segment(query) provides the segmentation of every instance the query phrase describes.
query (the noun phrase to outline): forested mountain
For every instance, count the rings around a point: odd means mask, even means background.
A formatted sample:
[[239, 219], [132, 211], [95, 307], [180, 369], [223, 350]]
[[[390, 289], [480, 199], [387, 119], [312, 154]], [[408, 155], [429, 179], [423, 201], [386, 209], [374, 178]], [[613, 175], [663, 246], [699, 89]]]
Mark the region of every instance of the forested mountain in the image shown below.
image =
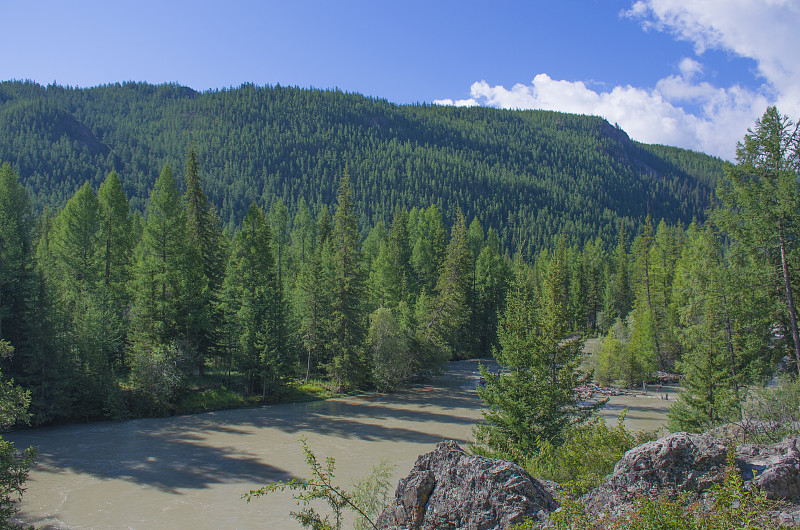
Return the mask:
[[226, 227], [238, 227], [254, 201], [268, 208], [280, 198], [292, 217], [301, 198], [311, 205], [333, 205], [339, 178], [347, 166], [352, 180], [355, 213], [362, 233], [381, 220], [388, 223], [397, 205], [425, 208], [435, 203], [451, 225], [459, 208], [467, 220], [478, 217], [485, 228], [496, 230], [502, 247], [511, 251], [518, 233], [526, 244], [526, 254], [550, 245], [558, 233], [579, 244], [598, 235], [608, 242], [614, 241], [621, 221], [629, 233], [638, 233], [648, 209], [653, 219], [686, 225], [694, 218], [702, 218], [714, 183], [724, 167], [721, 160], [686, 150], [635, 143], [621, 130], [600, 118], [541, 111], [521, 111], [417, 105], [405, 106], [338, 91], [244, 85], [238, 88], [201, 93], [175, 84], [157, 86], [135, 82], [83, 89], [14, 81], [0, 84], [0, 160], [11, 163], [31, 195], [34, 211], [49, 205], [60, 208], [87, 181], [96, 189], [112, 169], [117, 171], [133, 208], [144, 212], [146, 199], [164, 163], [171, 163], [179, 175], [184, 173], [183, 161], [191, 143], [197, 153], [203, 186]]

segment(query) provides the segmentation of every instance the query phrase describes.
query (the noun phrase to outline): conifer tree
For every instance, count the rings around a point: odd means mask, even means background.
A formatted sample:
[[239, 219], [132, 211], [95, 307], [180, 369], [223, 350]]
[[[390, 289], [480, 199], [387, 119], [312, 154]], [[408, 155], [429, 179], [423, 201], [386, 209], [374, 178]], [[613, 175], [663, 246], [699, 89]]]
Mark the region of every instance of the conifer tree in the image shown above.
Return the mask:
[[566, 311], [562, 297], [557, 294], [566, 272], [564, 265], [557, 257], [552, 262], [546, 283], [544, 300], [537, 302], [534, 298], [521, 257], [518, 254], [514, 281], [509, 287], [505, 308], [499, 323], [498, 332], [500, 347], [495, 353], [495, 357], [502, 370], [494, 375], [481, 366], [481, 372], [487, 384], [477, 391], [488, 409], [484, 411], [484, 422], [475, 429], [476, 440], [495, 454], [520, 461], [537, 452], [543, 443], [559, 446], [568, 427], [585, 421], [597, 407], [584, 407], [579, 404], [574, 389], [586, 379], [578, 371], [583, 343], [579, 340], [565, 340], [563, 317]]
[[183, 333], [202, 377], [206, 361], [217, 349], [217, 339], [215, 322], [219, 321], [218, 306], [219, 291], [221, 287], [225, 270], [223, 242], [220, 221], [202, 188], [199, 172], [199, 162], [193, 145], [188, 155], [185, 179], [186, 191], [183, 197], [186, 215], [186, 240], [183, 273], [183, 290], [185, 313], [182, 318]]
[[438, 279], [435, 298], [431, 299], [425, 313], [420, 316], [417, 341], [428, 350], [432, 358], [456, 358], [467, 353], [468, 344], [465, 340], [464, 327], [469, 323], [471, 307], [467, 304], [472, 281], [471, 274], [471, 258], [469, 252], [466, 227], [463, 215], [459, 212], [451, 231], [451, 238], [447, 248], [445, 261]]
[[697, 229], [693, 225], [690, 229], [689, 242], [680, 260], [673, 289], [681, 326], [680, 336], [685, 352], [678, 366], [684, 375], [680, 397], [669, 413], [671, 427], [698, 432], [712, 427], [732, 417], [739, 404], [735, 397], [739, 376], [735, 368], [740, 360], [730, 358], [726, 351], [726, 342], [731, 339], [724, 332], [724, 318], [726, 310], [723, 297], [726, 288], [721, 263], [719, 245], [710, 228]]
[[717, 191], [725, 207], [715, 213], [716, 222], [732, 237], [741, 243], [751, 256], [767, 263], [775, 270], [775, 283], [773, 292], [782, 299], [782, 320], [787, 323], [797, 370], [800, 374], [800, 332], [795, 301], [795, 293], [798, 273], [794, 258], [800, 251], [800, 223], [797, 218], [800, 207], [800, 185], [797, 178], [800, 173], [800, 127], [778, 112], [777, 107], [769, 107], [737, 147], [737, 164], [728, 167]]
[[17, 174], [7, 162], [0, 165], [0, 340], [8, 340], [14, 348], [20, 349], [27, 333], [25, 322], [29, 322], [34, 285], [33, 236], [33, 218], [28, 194], [24, 187], [19, 183]]
[[147, 204], [146, 224], [136, 251], [137, 261], [134, 272], [134, 299], [132, 311], [132, 341], [143, 347], [169, 344], [183, 337], [180, 324], [184, 319], [185, 305], [183, 292], [186, 262], [186, 216], [170, 165], [165, 164], [154, 186]]
[[242, 223], [242, 228], [236, 239], [233, 253], [230, 258], [224, 288], [224, 313], [234, 349], [233, 358], [236, 366], [245, 377], [245, 395], [253, 394], [257, 383], [261, 384], [262, 399], [271, 385], [287, 373], [288, 364], [287, 309], [277, 277], [277, 268], [271, 251], [272, 239], [269, 225], [261, 209], [253, 204]]
[[364, 309], [366, 286], [361, 259], [359, 231], [357, 227], [349, 175], [349, 171], [345, 167], [345, 172], [340, 182], [334, 219], [334, 227], [331, 235], [333, 267], [335, 281], [332, 299], [332, 374], [339, 388], [358, 388], [364, 385], [366, 368], [364, 346], [366, 331], [366, 315]]

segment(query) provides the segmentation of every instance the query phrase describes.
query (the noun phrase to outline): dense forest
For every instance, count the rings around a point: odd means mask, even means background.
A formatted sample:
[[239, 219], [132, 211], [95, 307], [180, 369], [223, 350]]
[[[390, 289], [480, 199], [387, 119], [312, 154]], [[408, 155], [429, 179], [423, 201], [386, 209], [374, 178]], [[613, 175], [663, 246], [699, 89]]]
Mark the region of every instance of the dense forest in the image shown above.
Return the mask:
[[0, 84], [0, 160], [11, 163], [30, 195], [34, 211], [41, 212], [45, 206], [62, 207], [87, 181], [96, 190], [112, 170], [117, 170], [132, 208], [143, 213], [149, 193], [163, 165], [169, 161], [181, 174], [188, 145], [193, 144], [200, 163], [200, 178], [226, 229], [238, 228], [253, 202], [267, 209], [280, 199], [293, 217], [302, 199], [309, 207], [332, 206], [344, 167], [349, 167], [356, 220], [363, 235], [380, 220], [388, 224], [396, 206], [426, 208], [435, 204], [450, 227], [459, 209], [467, 219], [479, 218], [484, 229], [494, 229], [502, 249], [514, 251], [516, 238], [524, 242], [526, 255], [551, 246], [557, 233], [581, 244], [599, 235], [607, 242], [614, 241], [621, 223], [629, 233], [637, 233], [648, 211], [653, 218], [686, 225], [703, 217], [713, 186], [722, 173], [723, 161], [699, 153], [668, 147], [646, 145], [631, 141], [623, 131], [600, 118], [539, 111], [513, 111], [421, 105], [403, 106], [344, 92], [244, 85], [238, 88], [200, 93], [182, 86], [129, 83], [81, 89], [14, 81]]
[[[32, 419], [36, 424], [178, 412], [187, 399], [208, 392], [226, 392], [261, 401], [275, 400], [302, 382], [319, 381], [338, 392], [365, 388], [392, 389], [440, 369], [447, 359], [494, 355], [502, 360], [515, 329], [527, 329], [533, 342], [549, 336], [551, 375], [583, 358], [578, 342], [562, 342], [568, 337], [602, 336], [601, 347], [582, 363], [600, 382], [631, 385], [654, 379], [658, 371], [683, 371], [687, 397], [676, 406], [675, 423], [690, 429], [712, 424], [733, 413], [747, 386], [763, 381], [798, 343], [791, 293], [796, 287], [796, 187], [758, 177], [760, 155], [740, 148], [740, 161], [718, 176], [719, 160], [676, 149], [639, 145], [600, 119], [545, 113], [397, 106], [344, 93], [251, 87], [200, 95], [175, 86], [122, 85], [81, 90], [8, 82], [2, 86], [2, 126], [22, 133], [1, 137], [18, 148], [0, 170], [0, 336], [3, 347], [3, 373], [30, 391]], [[787, 120], [772, 110], [756, 126], [785, 129]], [[770, 214], [756, 198], [771, 195], [786, 203]], [[214, 101], [223, 103], [175, 121], [177, 109], [204, 109]], [[238, 117], [243, 108], [261, 117], [260, 127]], [[235, 124], [242, 134], [211, 132]], [[406, 169], [402, 175], [390, 169], [402, 159]], [[708, 191], [719, 176], [716, 198]], [[306, 147], [289, 150], [288, 139]], [[505, 177], [488, 186], [497, 171]]]

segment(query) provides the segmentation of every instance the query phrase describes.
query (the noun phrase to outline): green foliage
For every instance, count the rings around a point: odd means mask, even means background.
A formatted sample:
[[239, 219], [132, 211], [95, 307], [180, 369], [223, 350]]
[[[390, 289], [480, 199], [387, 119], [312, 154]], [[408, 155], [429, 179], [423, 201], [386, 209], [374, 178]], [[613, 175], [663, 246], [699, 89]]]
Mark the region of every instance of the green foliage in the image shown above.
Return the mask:
[[131, 369], [131, 381], [134, 386], [152, 405], [154, 412], [162, 413], [169, 409], [173, 400], [183, 385], [183, 379], [179, 365], [183, 359], [182, 353], [174, 343], [150, 346], [145, 343], [139, 343], [134, 348]]
[[[0, 528], [22, 528], [10, 519], [19, 511], [17, 504], [22, 498], [25, 489], [24, 485], [27, 478], [29, 469], [37, 455], [36, 448], [30, 447], [21, 452], [16, 450], [14, 444], [0, 437]], [[0, 382], [0, 428], [4, 429], [17, 423], [29, 423], [30, 415], [27, 411], [30, 401], [30, 393], [19, 386], [15, 386], [13, 380]], [[13, 354], [14, 348], [6, 341], [0, 340], [0, 355], [7, 358]]]
[[370, 326], [367, 340], [372, 359], [372, 379], [377, 388], [382, 391], [393, 390], [410, 379], [414, 373], [414, 361], [410, 346], [410, 338], [407, 330], [403, 329], [389, 309], [385, 308], [379, 308], [370, 315]]
[[[304, 527], [319, 530], [338, 530], [342, 528], [344, 514], [347, 509], [353, 511], [357, 517], [356, 528], [377, 528], [373, 520], [383, 507], [389, 486], [388, 478], [391, 473], [391, 467], [384, 462], [375, 468], [370, 476], [356, 485], [352, 493], [335, 484], [335, 460], [331, 457], [327, 458], [323, 466], [308, 445], [305, 438], [300, 438], [306, 462], [313, 476], [309, 479], [294, 479], [272, 483], [259, 489], [251, 491], [243, 496], [249, 503], [253, 498], [261, 497], [273, 492], [289, 490], [295, 492], [294, 498], [303, 509], [289, 513]], [[324, 501], [331, 510], [330, 514], [320, 514], [316, 508], [318, 501]]]
[[742, 443], [776, 443], [788, 436], [795, 436], [800, 435], [800, 379], [792, 380], [784, 377], [774, 386], [752, 389], [742, 407], [742, 418], [737, 424]]
[[555, 481], [564, 486], [567, 493], [575, 497], [579, 497], [598, 486], [607, 475], [612, 472], [616, 464], [626, 452], [636, 446], [656, 438], [654, 433], [639, 432], [634, 434], [624, 426], [626, 410], [619, 416], [616, 426], [610, 427], [600, 418], [595, 418], [586, 424], [573, 427], [565, 434], [563, 444], [556, 446], [547, 442], [540, 443], [538, 450], [526, 463], [526, 468], [533, 476]]
[[689, 229], [689, 242], [678, 265], [673, 291], [673, 298], [679, 306], [678, 313], [682, 326], [678, 336], [686, 352], [678, 366], [684, 375], [681, 395], [669, 413], [671, 429], [697, 432], [711, 428], [720, 423], [737, 417], [741, 396], [740, 386], [744, 383], [740, 350], [734, 342], [736, 333], [727, 302], [730, 290], [719, 242], [709, 228], [701, 230]]
[[359, 388], [365, 385], [366, 373], [363, 346], [366, 333], [366, 320], [365, 305], [366, 285], [361, 253], [361, 239], [357, 228], [349, 176], [346, 168], [340, 183], [331, 241], [332, 249], [331, 259], [334, 277], [334, 288], [331, 298], [332, 305], [331, 324], [331, 349], [332, 353], [331, 372], [339, 387], [343, 389]]
[[800, 337], [793, 291], [797, 288], [798, 272], [792, 263], [800, 253], [800, 226], [797, 213], [800, 208], [800, 129], [786, 116], [782, 116], [776, 107], [769, 107], [737, 147], [737, 165], [728, 165], [717, 192], [723, 203], [723, 208], [715, 212], [714, 219], [735, 241], [739, 242], [751, 257], [772, 271], [765, 279], [772, 285], [769, 291], [771, 300], [779, 301], [778, 317], [783, 325], [787, 342], [792, 348], [797, 369], [800, 374]]
[[485, 385], [477, 389], [488, 410], [483, 410], [484, 422], [475, 428], [476, 442], [485, 446], [490, 453], [523, 462], [546, 444], [561, 446], [570, 427], [582, 424], [601, 405], [586, 406], [579, 404], [575, 389], [587, 379], [578, 370], [582, 357], [583, 340], [566, 337], [563, 315], [565, 309], [562, 285], [563, 266], [557, 259], [551, 263], [546, 284], [544, 300], [538, 302], [533, 299], [522, 262], [518, 256], [516, 278], [508, 292], [505, 311], [501, 317], [498, 332], [501, 348], [494, 354], [502, 370], [494, 375], [481, 365], [481, 374], [485, 380]]

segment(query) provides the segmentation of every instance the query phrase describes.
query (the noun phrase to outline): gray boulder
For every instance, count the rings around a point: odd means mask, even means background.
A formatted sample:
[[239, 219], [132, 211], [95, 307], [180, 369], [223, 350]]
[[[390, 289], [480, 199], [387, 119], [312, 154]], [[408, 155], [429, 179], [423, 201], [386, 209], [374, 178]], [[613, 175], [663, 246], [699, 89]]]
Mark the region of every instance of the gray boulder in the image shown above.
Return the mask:
[[779, 443], [768, 445], [758, 445], [752, 444], [742, 445], [737, 448], [737, 463], [742, 473], [742, 477], [765, 492], [768, 498], [777, 500], [800, 501], [800, 437], [789, 437]]
[[[616, 515], [627, 509], [637, 496], [655, 496], [663, 492], [687, 492], [699, 495], [724, 481], [726, 464], [727, 448], [722, 439], [706, 434], [673, 433], [658, 440], [641, 445], [628, 451], [617, 464], [614, 470], [599, 487], [586, 495], [582, 500], [591, 514], [604, 512]], [[769, 445], [743, 445], [737, 448], [736, 455], [737, 464], [748, 487], [754, 485], [764, 490], [769, 498], [796, 501], [800, 498], [800, 438], [788, 438], [781, 443]]]
[[399, 482], [394, 502], [378, 517], [377, 528], [388, 530], [483, 530], [508, 528], [528, 517], [543, 518], [558, 506], [551, 494], [522, 468], [510, 462], [467, 454], [453, 441], [438, 443], [433, 452], [420, 456], [408, 476]]

